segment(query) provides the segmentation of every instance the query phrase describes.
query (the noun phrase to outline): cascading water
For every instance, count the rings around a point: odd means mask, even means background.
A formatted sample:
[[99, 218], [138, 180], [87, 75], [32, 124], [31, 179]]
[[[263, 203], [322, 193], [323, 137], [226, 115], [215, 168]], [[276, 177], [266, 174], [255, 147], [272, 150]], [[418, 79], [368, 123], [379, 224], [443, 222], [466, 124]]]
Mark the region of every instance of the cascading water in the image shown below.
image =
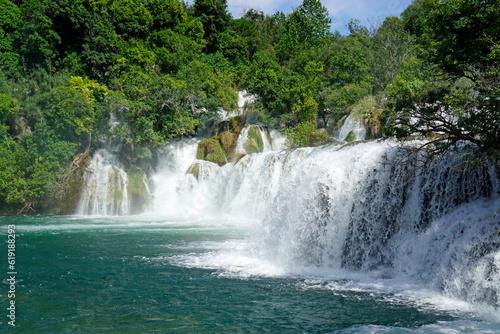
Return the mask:
[[[471, 302], [500, 306], [500, 239], [496, 230], [500, 224], [494, 214], [500, 206], [499, 167], [493, 164], [466, 164], [458, 154], [451, 154], [442, 160], [423, 165], [418, 157], [411, 159], [405, 153], [407, 149], [389, 141], [356, 143], [342, 146], [331, 145], [324, 147], [281, 151], [282, 138], [274, 131], [256, 127], [263, 141], [269, 140], [262, 153], [247, 154], [236, 163], [230, 163], [220, 167], [216, 164], [195, 159], [199, 140], [192, 139], [173, 142], [161, 149], [156, 173], [152, 177], [151, 208], [146, 215], [161, 216], [230, 217], [234, 219], [253, 219], [258, 229], [249, 248], [239, 251], [245, 259], [251, 258], [267, 267], [239, 269], [259, 274], [268, 273], [271, 267], [280, 268], [279, 273], [293, 273], [312, 267], [332, 271], [344, 270], [371, 273], [384, 278], [404, 278], [450, 296]], [[90, 164], [97, 171], [87, 176], [87, 191], [82, 198], [78, 212], [89, 214], [127, 214], [127, 176], [115, 159], [99, 150]], [[248, 137], [248, 127], [241, 132], [237, 145], [243, 147]], [[113, 198], [121, 191], [121, 201]], [[230, 258], [229, 254], [221, 253], [221, 257]]]
[[366, 130], [361, 121], [356, 119], [356, 118], [352, 113], [346, 117], [341, 127], [337, 132], [335, 139], [342, 141], [356, 141], [365, 140], [366, 134]]
[[197, 207], [202, 198], [196, 198], [195, 194], [190, 192], [193, 188], [197, 181], [194, 176], [186, 173], [190, 165], [195, 161], [197, 146], [199, 141], [196, 139], [188, 139], [190, 140], [176, 141], [171, 143], [162, 148], [159, 153], [159, 163], [157, 167], [157, 173], [152, 177], [154, 186], [153, 195], [153, 210], [155, 214], [186, 215], [191, 215], [198, 211]]
[[[249, 133], [250, 131], [255, 130], [257, 131], [259, 136], [262, 143], [262, 148], [261, 152], [265, 152], [273, 150], [280, 150], [282, 143], [280, 140], [281, 138], [276, 130], [270, 131], [266, 127], [251, 125], [253, 126], [247, 126], [243, 128], [238, 138], [234, 152], [234, 153], [238, 154], [242, 154], [253, 153], [249, 152], [248, 146], [252, 139]], [[276, 138], [277, 143], [273, 144], [273, 137]]]
[[91, 161], [84, 179], [84, 186], [78, 206], [77, 213], [83, 215], [126, 215], [130, 214], [128, 192], [127, 190], [128, 178], [127, 174], [119, 163], [115, 155], [104, 149], [99, 149], [94, 155]]
[[[278, 182], [286, 161], [294, 160], [288, 156], [304, 157], [304, 150], [299, 150], [291, 154], [284, 154], [276, 153], [280, 150], [283, 139], [277, 131], [270, 131], [262, 127], [255, 127], [264, 143], [264, 152], [260, 154], [248, 154], [241, 159], [235, 164], [227, 164], [222, 167], [210, 162], [195, 159], [198, 140], [194, 139], [175, 142], [164, 147], [159, 155], [160, 162], [153, 180], [155, 187], [153, 194], [154, 199], [153, 214], [195, 215], [200, 214], [228, 214], [251, 218], [262, 217], [268, 205], [276, 193]], [[248, 126], [241, 133], [237, 142], [235, 151], [239, 154], [238, 145], [242, 144], [242, 154], [246, 154], [244, 145], [248, 140]], [[273, 135], [272, 144], [269, 139]]]
[[[247, 255], [263, 259], [288, 272], [296, 272], [302, 268], [312, 267], [380, 273], [380, 277], [404, 277], [451, 296], [469, 301], [500, 305], [498, 294], [500, 290], [500, 239], [495, 231], [499, 221], [493, 217], [500, 205], [497, 166], [493, 164], [467, 165], [458, 154], [451, 154], [445, 159], [424, 166], [418, 158], [409, 159], [405, 149], [387, 141], [289, 151], [271, 151], [247, 155], [237, 163], [221, 167], [208, 163], [209, 172], [196, 180], [192, 175], [181, 175], [184, 167], [179, 170], [175, 193], [169, 195], [183, 203], [174, 202], [177, 209], [184, 206], [185, 212], [236, 217], [253, 218], [262, 221], [260, 232], [256, 237], [259, 241]], [[169, 201], [166, 197], [158, 196], [155, 207], [164, 208]], [[182, 165], [189, 165], [187, 158]]]
[[423, 166], [418, 159], [407, 161], [404, 149], [391, 147], [390, 143], [370, 142], [341, 148], [329, 147], [315, 150], [292, 169], [286, 177], [282, 177], [278, 193], [264, 219], [262, 233], [262, 256], [292, 271], [311, 266], [345, 270], [378, 271], [385, 277], [407, 277], [451, 296], [474, 302], [481, 302], [500, 307], [500, 275], [500, 238], [495, 230], [500, 224], [493, 216], [500, 205], [498, 181], [500, 170], [493, 164], [467, 165], [459, 156], [451, 154], [445, 160], [432, 162], [429, 166]]
[[229, 112], [222, 110], [219, 111], [219, 117], [221, 121], [227, 120], [233, 117], [246, 114], [246, 110], [245, 109], [248, 105], [253, 103], [258, 100], [258, 96], [250, 94], [246, 91], [244, 90], [242, 91], [238, 91], [238, 106], [236, 109]]

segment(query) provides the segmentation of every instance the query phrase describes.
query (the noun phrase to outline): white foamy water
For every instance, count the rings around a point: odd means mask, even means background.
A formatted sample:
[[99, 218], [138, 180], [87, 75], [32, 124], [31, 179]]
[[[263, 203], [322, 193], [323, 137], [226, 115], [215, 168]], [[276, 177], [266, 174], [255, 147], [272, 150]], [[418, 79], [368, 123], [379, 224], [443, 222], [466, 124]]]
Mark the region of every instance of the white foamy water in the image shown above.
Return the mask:
[[[237, 216], [244, 219], [249, 218], [262, 218], [268, 206], [276, 194], [280, 177], [284, 169], [290, 169], [296, 161], [305, 156], [309, 150], [298, 150], [294, 152], [280, 152], [283, 141], [282, 136], [276, 131], [270, 132], [266, 129], [258, 127], [264, 142], [264, 154], [247, 154], [235, 164], [230, 163], [220, 167], [212, 163], [195, 159], [198, 140], [179, 141], [165, 146], [159, 154], [159, 163], [156, 174], [153, 176], [154, 190], [152, 195], [154, 199], [153, 209], [147, 214], [154, 215], [194, 216], [219, 215]], [[198, 177], [185, 173], [193, 164], [197, 165]], [[240, 138], [248, 138], [247, 128], [241, 132]], [[273, 137], [273, 144], [269, 141], [268, 134]]]
[[84, 178], [84, 187], [77, 210], [77, 214], [86, 215], [126, 215], [130, 214], [129, 207], [129, 201], [127, 188], [128, 180], [127, 174], [114, 155], [106, 150], [101, 149], [94, 154]]
[[158, 154], [160, 158], [158, 166], [156, 168], [157, 172], [152, 176], [154, 187], [152, 196], [153, 198], [153, 212], [159, 215], [183, 216], [187, 216], [197, 212], [198, 202], [204, 198], [197, 198], [194, 193], [187, 197], [186, 194], [193, 186], [196, 182], [194, 176], [186, 173], [190, 165], [195, 161], [197, 148], [199, 140], [191, 139], [190, 140], [176, 141], [169, 144], [162, 148]]
[[[203, 253], [196, 252], [170, 257], [164, 260], [179, 266], [215, 269], [223, 276], [245, 277], [256, 276], [298, 276], [325, 282], [320, 285], [333, 291], [356, 289], [391, 295], [395, 302], [420, 303], [451, 312], [454, 307], [461, 312], [485, 315], [490, 319], [497, 315], [495, 308], [500, 306], [500, 238], [496, 230], [500, 223], [495, 214], [500, 206], [497, 166], [490, 163], [467, 165], [458, 156], [451, 154], [443, 160], [430, 163], [426, 168], [416, 159], [408, 159], [403, 149], [388, 141], [281, 151], [273, 138], [265, 152], [247, 155], [236, 163], [220, 167], [210, 163], [196, 161], [197, 139], [174, 142], [162, 149], [152, 187], [153, 209], [142, 216], [152, 220], [157, 217], [200, 218], [230, 223], [228, 227], [240, 224], [244, 227], [239, 237], [202, 245], [192, 245], [193, 249], [206, 249]], [[460, 325], [453, 322], [428, 328], [431, 332], [460, 333]], [[352, 328], [354, 334], [368, 329], [377, 332], [392, 332], [397, 329], [368, 326]], [[200, 164], [198, 177], [185, 173], [194, 162]], [[486, 334], [490, 327], [471, 322]], [[304, 288], [315, 288], [315, 283], [307, 283]], [[103, 169], [108, 165], [101, 161]]]
[[361, 121], [356, 119], [354, 115], [350, 114], [344, 121], [343, 125], [341, 127], [338, 131], [338, 133], [335, 139], [341, 141], [345, 141], [351, 132], [353, 133], [351, 141], [356, 141], [365, 140], [366, 136], [366, 130]]
[[245, 90], [242, 91], [238, 91], [238, 97], [237, 108], [229, 112], [224, 110], [220, 110], [219, 113], [219, 117], [221, 121], [224, 121], [229, 119], [232, 117], [243, 115], [247, 113], [248, 112], [244, 109], [250, 104], [255, 103], [258, 99], [259, 98], [255, 95], [250, 94]]
[[273, 134], [276, 139], [277, 143], [273, 145], [273, 144], [270, 140], [271, 136], [271, 132], [266, 128], [261, 126], [252, 125], [247, 127], [243, 128], [238, 138], [234, 152], [234, 153], [239, 154], [245, 154], [250, 153], [245, 149], [245, 145], [246, 145], [250, 139], [248, 133], [251, 128], [257, 129], [259, 133], [262, 140], [263, 146], [262, 152], [274, 151], [278, 151], [281, 149], [283, 142], [280, 137], [277, 131], [273, 132]]

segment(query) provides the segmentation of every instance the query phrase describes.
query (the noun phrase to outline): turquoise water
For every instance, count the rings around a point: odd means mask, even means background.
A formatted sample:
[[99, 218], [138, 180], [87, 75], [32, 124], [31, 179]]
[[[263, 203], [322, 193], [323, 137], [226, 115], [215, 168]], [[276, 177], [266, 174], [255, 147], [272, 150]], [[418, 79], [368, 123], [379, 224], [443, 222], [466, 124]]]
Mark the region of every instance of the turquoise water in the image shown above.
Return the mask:
[[[292, 274], [252, 256], [258, 244], [254, 237], [259, 226], [251, 222], [235, 222], [220, 220], [156, 219], [148, 217], [97, 218], [36, 216], [32, 217], [0, 217], [2, 240], [6, 240], [7, 225], [16, 224], [16, 329], [6, 324], [6, 317], [2, 316], [0, 333], [10, 329], [20, 333], [499, 333], [500, 327], [496, 320], [478, 315], [468, 306], [402, 283], [367, 274], [329, 272], [327, 268]], [[8, 305], [8, 284], [5, 280], [0, 295], [3, 311]], [[2, 252], [2, 275], [7, 276], [6, 241]]]

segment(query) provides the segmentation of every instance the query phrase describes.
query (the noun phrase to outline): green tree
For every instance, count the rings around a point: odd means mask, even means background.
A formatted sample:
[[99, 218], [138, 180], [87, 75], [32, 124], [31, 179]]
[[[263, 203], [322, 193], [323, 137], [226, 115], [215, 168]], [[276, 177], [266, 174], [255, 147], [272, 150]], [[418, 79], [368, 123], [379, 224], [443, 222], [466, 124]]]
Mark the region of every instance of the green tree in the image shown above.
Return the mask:
[[50, 8], [50, 4], [49, 0], [37, 1], [39, 0], [28, 0], [22, 2], [20, 7], [23, 17], [23, 24], [20, 30], [22, 43], [20, 44], [19, 51], [29, 69], [38, 66], [42, 66], [49, 70], [54, 70], [58, 54], [57, 46], [61, 41], [61, 37], [53, 29], [53, 19], [48, 14]]
[[20, 213], [35, 212], [40, 206], [44, 196], [49, 192], [52, 183], [56, 174], [60, 172], [68, 159], [75, 153], [77, 144], [59, 140], [58, 136], [45, 123], [39, 123], [34, 133], [24, 137], [20, 142], [14, 141], [5, 131], [0, 128], [0, 202], [5, 212]]
[[0, 68], [2, 72], [10, 74], [12, 76], [16, 77], [20, 76], [21, 68], [20, 69], [21, 62], [20, 55], [15, 51], [14, 44], [18, 38], [18, 30], [22, 22], [20, 9], [10, 1], [6, 0], [0, 0]]
[[440, 0], [414, 0], [403, 12], [401, 16], [405, 26], [405, 29], [417, 38], [422, 45], [427, 39], [428, 24], [427, 21], [431, 12], [438, 6]]
[[330, 29], [331, 21], [328, 11], [322, 4], [320, 0], [303, 0], [302, 4], [293, 12], [291, 19], [296, 21], [299, 28], [299, 38], [301, 42], [310, 41], [319, 38], [327, 37], [331, 35]]
[[210, 53], [216, 52], [220, 47], [220, 38], [222, 33], [227, 29], [231, 19], [231, 17], [227, 10], [227, 0], [195, 0], [194, 7], [194, 13], [201, 21], [203, 25], [204, 37], [207, 43], [207, 52]]
[[416, 55], [413, 48], [415, 42], [414, 37], [407, 32], [404, 28], [403, 21], [395, 17], [390, 17], [385, 19], [384, 23], [377, 31], [373, 39], [373, 47], [374, 51], [373, 56], [373, 72], [377, 85], [377, 90], [384, 90], [388, 84], [392, 83], [400, 68], [403, 62]]
[[11, 96], [6, 94], [0, 93], [0, 124], [4, 122], [4, 124], [20, 110], [18, 102], [11, 97]]
[[[106, 115], [101, 114], [102, 109], [98, 108], [98, 103], [102, 102], [106, 97], [108, 93], [107, 87], [103, 86], [96, 82], [87, 78], [77, 77], [71, 77], [68, 86], [62, 86], [55, 89], [52, 93], [46, 111], [46, 117], [53, 128], [57, 130], [61, 137], [73, 142], [77, 142], [83, 139], [91, 143], [92, 133], [98, 124], [103, 118], [107, 119]], [[85, 139], [81, 137], [84, 135]]]
[[480, 150], [492, 154], [498, 154], [500, 147], [500, 107], [498, 97], [500, 93], [500, 64], [499, 42], [500, 38], [499, 9], [498, 3], [494, 2], [455, 0], [450, 0], [433, 4], [425, 10], [412, 12], [410, 23], [419, 22], [419, 15], [425, 15], [425, 25], [420, 42], [424, 58], [432, 67], [435, 78], [439, 78], [440, 84], [431, 86], [423, 91], [414, 99], [397, 99], [401, 108], [397, 109], [396, 126], [392, 132], [401, 137], [417, 134], [424, 136], [434, 136], [427, 146], [432, 146], [439, 152], [445, 151], [459, 141], [467, 141], [476, 144]]
[[114, 0], [110, 2], [109, 7], [110, 16], [116, 28], [116, 32], [120, 35], [125, 38], [137, 37], [138, 38], [145, 38], [153, 23], [153, 17], [146, 6], [144, 6], [142, 1], [138, 0]]
[[287, 60], [298, 52], [299, 49], [304, 47], [304, 44], [317, 44], [319, 40], [331, 36], [330, 29], [331, 20], [328, 13], [327, 9], [323, 6], [319, 0], [304, 0], [302, 4], [288, 17], [284, 26], [284, 35], [277, 46], [277, 52], [281, 60]]

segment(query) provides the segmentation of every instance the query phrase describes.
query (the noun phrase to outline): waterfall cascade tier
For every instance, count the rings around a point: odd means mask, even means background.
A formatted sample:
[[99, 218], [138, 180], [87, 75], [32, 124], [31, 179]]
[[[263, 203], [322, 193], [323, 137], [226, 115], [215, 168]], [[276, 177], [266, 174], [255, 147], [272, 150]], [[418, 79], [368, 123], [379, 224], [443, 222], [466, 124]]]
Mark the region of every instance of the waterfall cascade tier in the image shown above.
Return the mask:
[[142, 211], [146, 208], [149, 194], [149, 188], [144, 173], [134, 170], [126, 170], [119, 162], [115, 155], [104, 149], [100, 149], [94, 155], [88, 167], [84, 179], [84, 186], [77, 209], [77, 213], [83, 215], [127, 215], [137, 213]]
[[[409, 159], [406, 149], [391, 142], [368, 142], [347, 145], [300, 149], [292, 151], [272, 151], [247, 155], [238, 162], [221, 167], [210, 165], [203, 177], [196, 178], [179, 170], [175, 184], [166, 188], [177, 190], [168, 193], [169, 197], [155, 196], [155, 209], [157, 214], [166, 214], [175, 209], [178, 214], [227, 215], [232, 217], [255, 218], [262, 222], [259, 236], [259, 256], [290, 270], [311, 267], [379, 272], [382, 277], [404, 277], [466, 300], [499, 306], [500, 276], [500, 238], [495, 230], [500, 225], [493, 215], [500, 206], [499, 189], [499, 168], [494, 164], [466, 164], [462, 157], [454, 153], [442, 160], [425, 165], [416, 155]], [[183, 149], [176, 147], [180, 156]]]
[[423, 165], [419, 159], [409, 160], [405, 149], [392, 147], [391, 143], [370, 142], [338, 148], [316, 149], [291, 170], [279, 185], [279, 190], [264, 219], [262, 233], [264, 257], [294, 269], [313, 266], [347, 270], [378, 271], [387, 277], [407, 277], [418, 282], [429, 284], [434, 288], [472, 302], [482, 301], [496, 306], [500, 306], [500, 238], [496, 230], [500, 224], [494, 216], [500, 205], [498, 181], [500, 170], [495, 164], [468, 164], [456, 154], [450, 154], [446, 159]]
[[[418, 156], [407, 154], [406, 148], [389, 141], [358, 142], [342, 146], [334, 145], [288, 151], [280, 149], [278, 143], [283, 141], [276, 132], [270, 131], [271, 139], [262, 153], [247, 154], [236, 163], [229, 163], [221, 167], [211, 162], [196, 160], [197, 138], [169, 143], [158, 152], [159, 161], [149, 189], [150, 206], [146, 213], [153, 216], [228, 216], [232, 219], [254, 219], [260, 227], [256, 238], [258, 246], [252, 252], [258, 256], [282, 267], [291, 269], [317, 267], [333, 270], [352, 270], [377, 273], [382, 277], [403, 277], [468, 301], [500, 306], [500, 238], [497, 231], [499, 221], [495, 214], [500, 207], [500, 168], [493, 163], [467, 164], [459, 153], [451, 153], [444, 159], [424, 164]], [[113, 157], [104, 151], [97, 151], [90, 166], [95, 170], [86, 179], [87, 189], [82, 198], [79, 212], [83, 214], [130, 214], [129, 176]], [[268, 136], [268, 129], [259, 128], [263, 139]], [[238, 140], [244, 142], [245, 134], [243, 130]]]
[[364, 126], [361, 121], [357, 119], [354, 115], [350, 114], [344, 120], [342, 125], [336, 132], [334, 136], [336, 140], [349, 142], [365, 140], [366, 136], [366, 130]]
[[257, 146], [256, 143], [251, 143], [252, 139], [249, 133], [250, 131], [255, 130], [257, 131], [260, 138], [259, 142], [261, 143], [261, 147], [255, 151], [265, 152], [272, 151], [278, 151], [282, 148], [284, 141], [283, 137], [279, 135], [278, 131], [274, 130], [270, 131], [267, 127], [261, 126], [257, 126], [253, 125], [251, 126], [247, 126], [243, 128], [238, 138], [234, 152], [236, 154], [243, 154], [252, 153], [252, 146]]
[[249, 105], [255, 103], [258, 99], [259, 98], [255, 95], [250, 94], [246, 91], [245, 90], [241, 91], [238, 91], [238, 98], [237, 107], [236, 109], [229, 112], [228, 112], [224, 110], [220, 110], [218, 115], [221, 121], [227, 120], [233, 117], [246, 114], [246, 112], [245, 108]]

